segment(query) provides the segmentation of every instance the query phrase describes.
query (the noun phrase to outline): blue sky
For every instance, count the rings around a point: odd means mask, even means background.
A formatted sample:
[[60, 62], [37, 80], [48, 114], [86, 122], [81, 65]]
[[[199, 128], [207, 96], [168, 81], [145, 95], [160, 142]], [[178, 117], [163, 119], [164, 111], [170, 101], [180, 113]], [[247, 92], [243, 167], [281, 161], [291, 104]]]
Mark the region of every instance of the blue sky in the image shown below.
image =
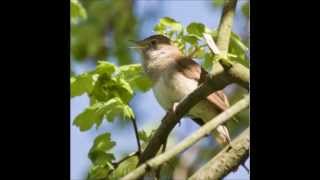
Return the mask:
[[[135, 141], [128, 142], [127, 136], [134, 136], [131, 126], [127, 128], [118, 128], [120, 124], [112, 124], [105, 122], [97, 131], [94, 127], [90, 131], [80, 132], [79, 129], [72, 125], [72, 121], [84, 108], [88, 106], [89, 101], [85, 94], [82, 96], [73, 98], [70, 105], [71, 107], [70, 121], [71, 131], [71, 180], [81, 180], [86, 174], [90, 163], [87, 154], [92, 144], [94, 138], [98, 135], [107, 131], [112, 133], [112, 139], [117, 142], [114, 151], [118, 159], [123, 153], [129, 153], [136, 150], [136, 145]], [[200, 22], [211, 28], [217, 28], [222, 9], [213, 7], [210, 0], [197, 1], [193, 0], [166, 1], [162, 2], [158, 1], [154, 1], [136, 0], [134, 9], [138, 18], [142, 19], [147, 11], [156, 12], [151, 16], [144, 20], [140, 27], [139, 37], [143, 38], [153, 34], [152, 30], [155, 23], [157, 23], [161, 17], [168, 16], [175, 19], [185, 25], [195, 21]], [[159, 106], [154, 97], [152, 91], [145, 93], [138, 93], [130, 103], [132, 106], [138, 121], [139, 129], [144, 129], [156, 124], [158, 125], [165, 113], [163, 109]], [[175, 137], [172, 141], [172, 143], [179, 141], [199, 127], [190, 121], [184, 121], [181, 126], [174, 129]], [[234, 22], [234, 31], [239, 34], [244, 34], [245, 20], [241, 14], [239, 7]], [[241, 166], [236, 173], [231, 173], [224, 179], [231, 180], [245, 180], [250, 178], [248, 174]], [[75, 72], [78, 73], [94, 68], [93, 64], [87, 63], [83, 64], [73, 64]], [[199, 146], [209, 143], [209, 140], [205, 139], [194, 145]], [[135, 57], [138, 63], [140, 57], [136, 54]], [[245, 0], [239, 0], [241, 5]], [[245, 163], [249, 166], [249, 160]], [[190, 152], [193, 152], [191, 147]]]

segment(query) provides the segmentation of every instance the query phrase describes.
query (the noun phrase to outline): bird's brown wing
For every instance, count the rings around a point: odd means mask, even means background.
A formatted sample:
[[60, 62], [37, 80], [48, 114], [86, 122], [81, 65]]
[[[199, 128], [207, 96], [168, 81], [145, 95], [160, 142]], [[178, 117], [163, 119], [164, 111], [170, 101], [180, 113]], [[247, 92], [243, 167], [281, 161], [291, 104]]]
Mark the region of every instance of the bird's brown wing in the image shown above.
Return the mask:
[[[199, 84], [200, 84], [205, 81], [205, 80], [208, 75], [208, 74], [200, 65], [190, 58], [185, 57], [183, 58], [177, 59], [177, 70], [182, 73], [187, 77], [191, 79], [193, 79], [199, 82]], [[229, 107], [229, 103], [227, 98], [223, 91], [221, 90], [213, 93], [208, 96], [207, 99], [210, 102], [218, 109], [221, 111], [223, 111]]]

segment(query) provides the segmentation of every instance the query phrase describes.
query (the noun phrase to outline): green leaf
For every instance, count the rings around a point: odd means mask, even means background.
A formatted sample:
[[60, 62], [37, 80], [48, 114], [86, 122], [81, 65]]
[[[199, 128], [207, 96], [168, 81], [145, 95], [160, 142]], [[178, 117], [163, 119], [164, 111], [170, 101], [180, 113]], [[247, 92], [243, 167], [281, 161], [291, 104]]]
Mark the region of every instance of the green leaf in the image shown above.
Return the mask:
[[[123, 104], [119, 98], [117, 97], [110, 99], [105, 103], [104, 104], [103, 108], [103, 112], [105, 116], [108, 120], [110, 122], [112, 122], [117, 115], [120, 114], [121, 111], [118, 110], [119, 109], [121, 110], [123, 105]], [[102, 121], [98, 121], [100, 122], [97, 122], [97, 128], [101, 125]], [[113, 114], [113, 116], [109, 115], [112, 114]]]
[[136, 168], [139, 160], [137, 156], [134, 156], [122, 162], [117, 168], [109, 177], [110, 180], [117, 180], [123, 177]]
[[98, 77], [92, 91], [90, 95], [91, 101], [95, 101], [95, 100], [104, 102], [112, 98], [113, 97], [111, 93], [109, 92], [108, 87], [113, 85], [114, 84], [115, 84], [114, 80], [108, 75], [107, 74], [103, 74], [99, 76]]
[[231, 33], [231, 37], [230, 46], [232, 46], [237, 49], [238, 49], [243, 52], [245, 52], [249, 49], [248, 48], [241, 40], [240, 35], [239, 37], [236, 33], [232, 32]]
[[249, 67], [249, 61], [246, 56], [247, 50], [248, 52], [248, 47], [242, 42], [240, 37], [236, 34], [233, 31], [231, 34], [231, 38], [229, 48], [228, 57], [233, 61], [234, 61], [238, 62], [247, 67]]
[[205, 53], [204, 58], [203, 66], [206, 70], [210, 72], [213, 64], [213, 57], [211, 53]]
[[109, 170], [110, 172], [110, 168], [105, 166], [96, 165], [92, 165], [90, 169], [88, 175], [87, 180], [96, 180], [106, 178], [108, 175]]
[[106, 103], [105, 102], [104, 109], [105, 115], [109, 122], [112, 122], [116, 116], [122, 115], [121, 114], [123, 111], [124, 105], [121, 100], [120, 98], [116, 97], [111, 99]]
[[89, 153], [96, 151], [100, 151], [105, 152], [112, 149], [116, 144], [115, 142], [111, 140], [111, 134], [107, 132], [105, 133], [104, 133], [96, 137], [92, 146]]
[[123, 119], [129, 119], [134, 118], [134, 114], [132, 110], [128, 105], [124, 104], [120, 98], [119, 97], [115, 97], [111, 99], [110, 98], [107, 102], [101, 103], [103, 102], [98, 102], [92, 105], [87, 108], [75, 118], [73, 124], [80, 128], [80, 131], [85, 131], [89, 129], [95, 124], [97, 129], [100, 126], [102, 122], [104, 117], [106, 117], [110, 122], [114, 120], [116, 118], [115, 117], [119, 116]]
[[119, 70], [119, 76], [129, 83], [130, 86], [135, 90], [139, 90], [144, 92], [150, 89], [152, 85], [152, 84], [151, 80], [147, 77], [143, 70], [142, 66], [139, 64], [133, 64], [129, 65], [125, 65], [120, 67]]
[[116, 97], [111, 99], [104, 105], [104, 111], [106, 116], [108, 120], [108, 121], [112, 121], [116, 118], [115, 117], [119, 116], [123, 119], [129, 119], [134, 118], [134, 114], [131, 108], [127, 105], [122, 102], [120, 98]]
[[145, 142], [148, 142], [149, 138], [150, 138], [144, 130], [142, 130], [138, 132], [139, 139]]
[[129, 65], [124, 65], [120, 67], [119, 68], [119, 74], [127, 80], [129, 80], [134, 76], [140, 75], [143, 71], [141, 64], [131, 64]]
[[155, 25], [153, 29], [155, 33], [160, 34], [164, 34], [165, 32], [166, 27], [164, 25], [160, 23], [159, 23]]
[[[98, 150], [94, 150], [96, 151], [91, 151], [88, 156], [89, 156], [89, 158], [95, 166], [96, 165], [109, 166], [108, 163], [111, 163], [114, 159], [115, 161], [115, 158], [113, 154], [111, 153], [106, 153], [102, 151]], [[111, 166], [110, 168], [112, 168]]]
[[182, 30], [182, 26], [181, 23], [180, 23], [169, 17], [165, 17], [160, 19], [160, 24], [161, 24], [168, 27], [172, 28], [172, 30], [176, 31], [180, 31]]
[[108, 111], [107, 110], [106, 116], [108, 120], [108, 121], [112, 121], [117, 117], [121, 117], [121, 119], [129, 119], [133, 117], [134, 117], [133, 112], [129, 112], [131, 111], [127, 109], [130, 108], [128, 105], [121, 104], [117, 104]]
[[97, 103], [93, 105], [88, 107], [74, 119], [73, 124], [80, 128], [80, 131], [85, 131], [91, 128], [95, 123], [100, 122], [102, 121], [104, 114], [103, 110], [102, 112], [103, 104], [104, 103]]
[[111, 140], [110, 133], [103, 133], [95, 138], [94, 142], [88, 154], [89, 159], [92, 161], [93, 165], [94, 165], [89, 174], [89, 177], [104, 177], [108, 174], [106, 174], [99, 172], [99, 169], [103, 169], [106, 171], [110, 171], [108, 170], [113, 169], [112, 162], [115, 158], [113, 154], [112, 153], [108, 153], [106, 152], [110, 150], [115, 146], [115, 142]]
[[78, 23], [81, 20], [83, 20], [87, 18], [87, 15], [85, 10], [78, 0], [71, 0], [71, 23], [74, 24]]
[[182, 37], [182, 40], [186, 42], [191, 44], [192, 45], [196, 45], [198, 42], [198, 38], [196, 36], [190, 35], [186, 35]]
[[83, 94], [84, 93], [88, 93], [89, 95], [92, 90], [94, 85], [92, 74], [88, 73], [84, 73], [80, 75], [75, 77], [71, 77], [70, 81], [71, 85], [70, 84], [71, 92], [71, 97], [79, 96]]
[[109, 77], [108, 75], [104, 74], [100, 75], [95, 85], [91, 94], [92, 102], [95, 99], [99, 101], [107, 101], [112, 98], [115, 97], [119, 97], [124, 103], [128, 103], [131, 99], [133, 95], [133, 91], [129, 83], [125, 81], [125, 80], [118, 77]]
[[125, 105], [124, 109], [123, 113], [124, 111], [124, 116], [129, 119], [135, 118], [134, 113], [130, 106], [126, 105]]
[[124, 105], [122, 104], [116, 104], [118, 105], [114, 105], [108, 112], [107, 110], [106, 117], [109, 122], [115, 121], [113, 120], [117, 117], [121, 117], [122, 120], [124, 117], [123, 113], [124, 109]]
[[187, 31], [188, 33], [197, 37], [200, 38], [202, 37], [204, 32], [205, 32], [205, 27], [202, 23], [198, 23], [192, 22], [194, 23], [190, 23], [187, 27]]
[[104, 74], [111, 75], [116, 71], [116, 66], [108, 62], [104, 61], [98, 61], [98, 64], [96, 68], [96, 73], [100, 74]]
[[93, 91], [92, 92], [92, 98], [97, 100], [100, 101], [104, 101], [104, 102], [109, 100], [112, 98], [116, 97], [120, 98], [120, 100], [127, 104], [131, 99], [133, 95], [133, 91], [130, 86], [125, 80], [117, 78], [113, 78], [109, 79], [99, 79], [95, 86]]
[[113, 87], [115, 89], [111, 89], [117, 94], [117, 97], [120, 97], [123, 102], [127, 104], [128, 102], [129, 104], [129, 102], [133, 96], [133, 92], [134, 92], [129, 83], [125, 80], [121, 78], [117, 78], [117, 85]]

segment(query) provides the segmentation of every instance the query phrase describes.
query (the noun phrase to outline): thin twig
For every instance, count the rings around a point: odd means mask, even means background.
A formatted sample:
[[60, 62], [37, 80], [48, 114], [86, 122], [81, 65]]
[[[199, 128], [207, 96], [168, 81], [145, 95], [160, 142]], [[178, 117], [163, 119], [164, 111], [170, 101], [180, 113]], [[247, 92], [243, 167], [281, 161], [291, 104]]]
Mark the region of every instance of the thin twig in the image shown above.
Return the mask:
[[141, 151], [141, 147], [140, 140], [138, 132], [137, 124], [136, 123], [136, 119], [135, 118], [131, 118], [131, 120], [133, 124], [135, 134], [138, 148], [138, 151], [137, 152], [140, 158]]

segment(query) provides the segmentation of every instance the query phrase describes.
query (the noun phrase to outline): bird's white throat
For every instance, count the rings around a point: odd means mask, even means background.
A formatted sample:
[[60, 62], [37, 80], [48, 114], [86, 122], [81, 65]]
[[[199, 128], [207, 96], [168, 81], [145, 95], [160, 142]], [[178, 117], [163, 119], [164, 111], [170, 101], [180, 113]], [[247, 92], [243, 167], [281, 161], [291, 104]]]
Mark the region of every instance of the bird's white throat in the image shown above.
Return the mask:
[[161, 73], [167, 69], [171, 66], [172, 66], [176, 63], [175, 59], [180, 56], [182, 56], [180, 51], [179, 50], [179, 49], [174, 46], [162, 46], [161, 48], [157, 49], [152, 49], [148, 50], [144, 53], [144, 57], [143, 66], [145, 71], [149, 76], [152, 80], [157, 81], [159, 78]]

